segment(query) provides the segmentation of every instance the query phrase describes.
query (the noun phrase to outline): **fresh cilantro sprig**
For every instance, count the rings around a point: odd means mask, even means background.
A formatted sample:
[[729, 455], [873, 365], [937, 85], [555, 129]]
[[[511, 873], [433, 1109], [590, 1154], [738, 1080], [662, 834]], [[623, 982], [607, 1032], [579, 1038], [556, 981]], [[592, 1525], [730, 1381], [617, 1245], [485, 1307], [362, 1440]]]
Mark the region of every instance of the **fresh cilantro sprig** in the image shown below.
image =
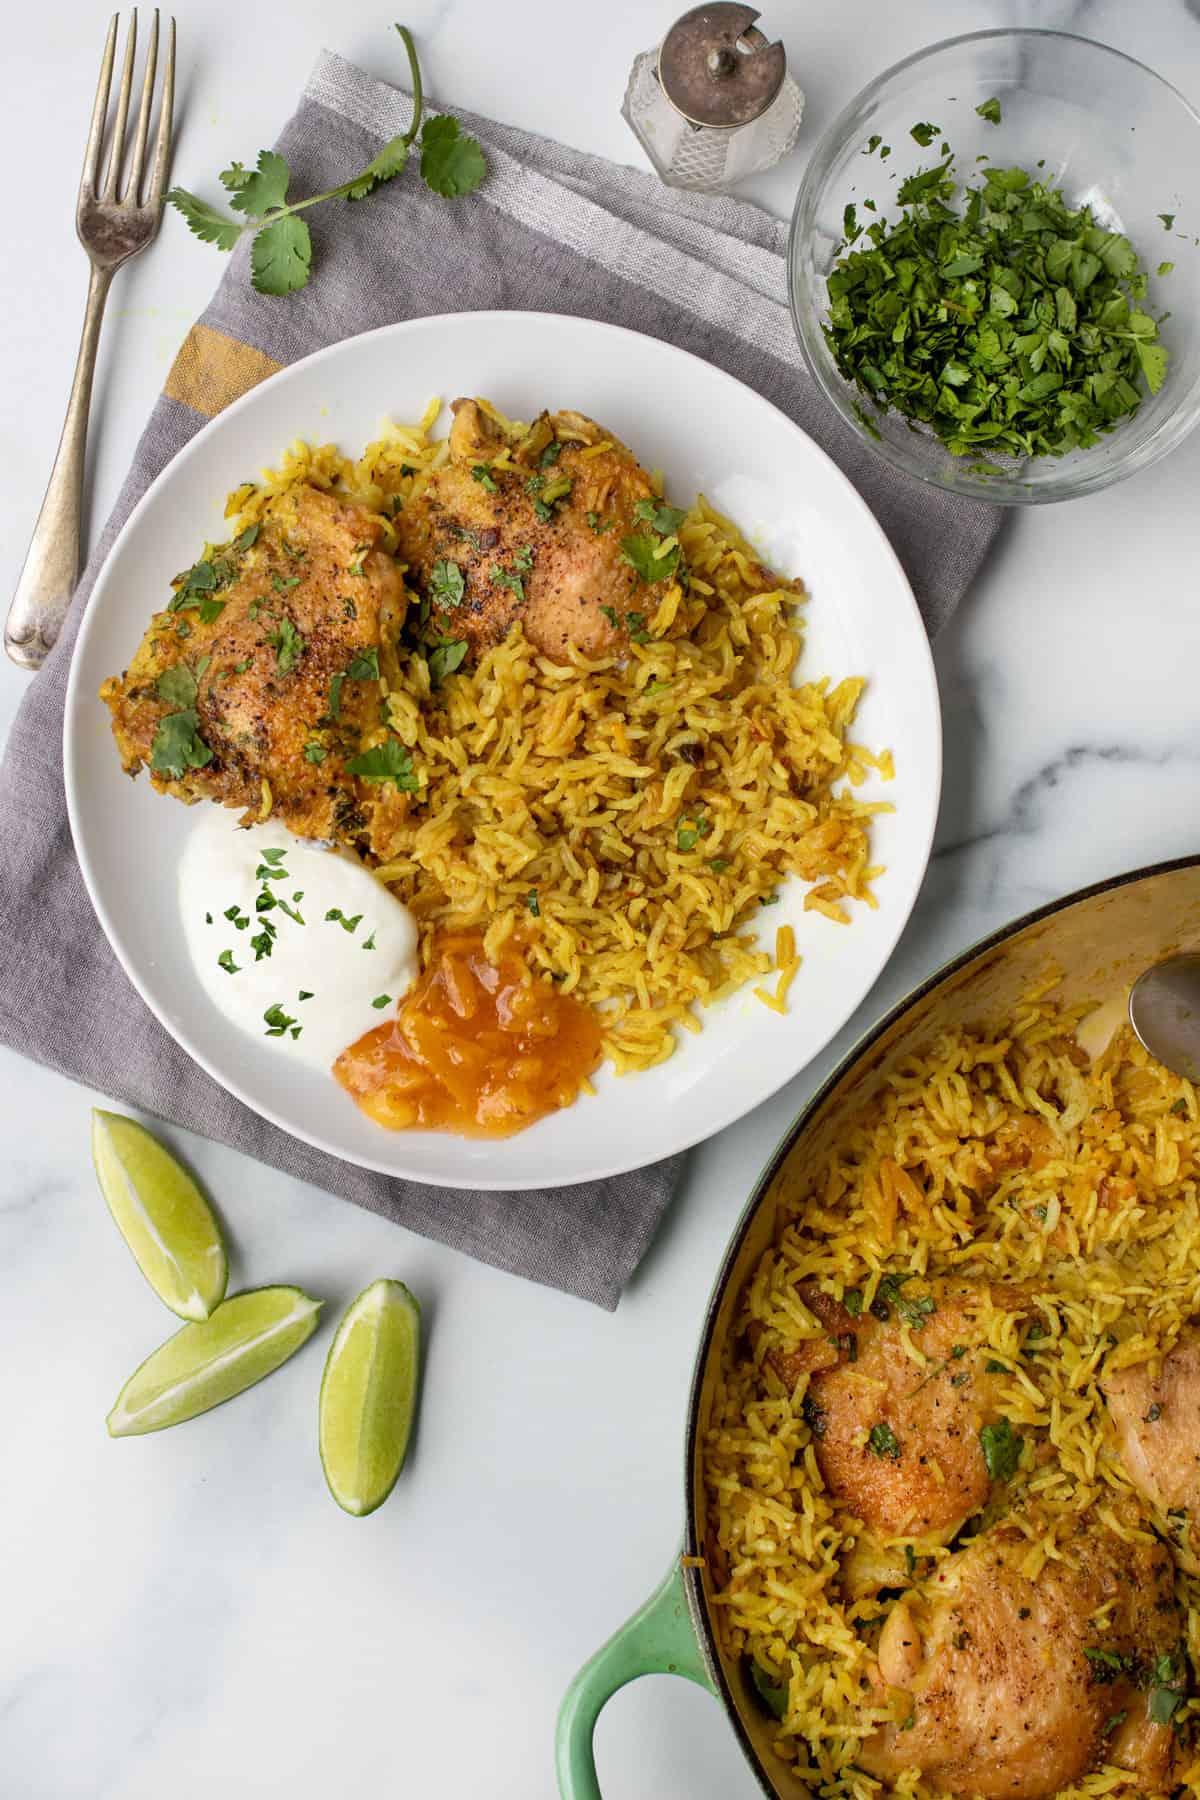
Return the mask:
[[431, 190], [448, 199], [468, 194], [478, 187], [487, 169], [480, 143], [463, 132], [455, 119], [444, 114], [422, 122], [423, 96], [420, 67], [412, 35], [405, 26], [396, 24], [410, 62], [414, 114], [408, 131], [391, 138], [359, 174], [329, 191], [289, 202], [290, 167], [277, 151], [261, 150], [252, 171], [236, 160], [219, 176], [236, 217], [181, 187], [171, 187], [166, 196], [196, 236], [228, 253], [246, 232], [251, 232], [251, 277], [254, 288], [263, 294], [284, 295], [307, 285], [311, 272], [312, 244], [308, 224], [297, 215], [315, 205], [333, 199], [359, 200], [403, 172], [413, 148], [419, 146], [419, 174]]

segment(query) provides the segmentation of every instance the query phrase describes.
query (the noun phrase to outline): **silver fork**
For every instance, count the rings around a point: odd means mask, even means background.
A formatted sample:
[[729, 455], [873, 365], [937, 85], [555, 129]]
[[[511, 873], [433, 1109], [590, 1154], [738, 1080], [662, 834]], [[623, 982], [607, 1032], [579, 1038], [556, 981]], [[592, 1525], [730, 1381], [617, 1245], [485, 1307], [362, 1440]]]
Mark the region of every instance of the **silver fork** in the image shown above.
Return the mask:
[[130, 21], [108, 157], [102, 183], [100, 169], [120, 16], [114, 14], [107, 36], [77, 203], [76, 230], [92, 266], [77, 363], [62, 434], [44, 500], [6, 622], [4, 642], [8, 655], [25, 669], [38, 670], [59, 635], [78, 576], [83, 471], [90, 396], [105, 301], [116, 268], [151, 243], [159, 230], [170, 154], [175, 66], [175, 21], [170, 20], [153, 165], [144, 192], [143, 185], [158, 53], [159, 15], [155, 9], [127, 176], [122, 186], [137, 37], [137, 9]]

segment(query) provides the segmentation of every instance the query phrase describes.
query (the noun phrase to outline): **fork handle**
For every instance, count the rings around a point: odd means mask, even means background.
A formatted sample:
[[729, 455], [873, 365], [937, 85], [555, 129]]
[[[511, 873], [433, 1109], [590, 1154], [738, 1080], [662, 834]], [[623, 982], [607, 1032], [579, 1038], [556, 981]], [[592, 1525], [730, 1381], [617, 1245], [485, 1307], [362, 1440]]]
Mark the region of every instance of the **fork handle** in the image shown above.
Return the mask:
[[4, 645], [11, 660], [30, 670], [39, 669], [59, 635], [74, 589], [79, 569], [83, 476], [89, 406], [103, 314], [113, 271], [92, 268], [80, 345], [62, 433], [44, 499], [5, 624]]

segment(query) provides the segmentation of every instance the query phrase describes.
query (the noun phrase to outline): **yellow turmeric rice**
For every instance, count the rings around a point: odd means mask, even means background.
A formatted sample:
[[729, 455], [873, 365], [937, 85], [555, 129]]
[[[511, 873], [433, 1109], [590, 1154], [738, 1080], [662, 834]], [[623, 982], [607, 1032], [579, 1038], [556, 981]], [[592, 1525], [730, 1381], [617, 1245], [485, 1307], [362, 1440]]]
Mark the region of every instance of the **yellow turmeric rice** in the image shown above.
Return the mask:
[[[489, 954], [520, 930], [533, 971], [599, 1010], [606, 1054], [619, 1072], [644, 1069], [672, 1055], [679, 1029], [699, 1030], [699, 1010], [753, 979], [764, 1005], [781, 1012], [799, 964], [791, 928], [775, 933], [774, 954], [758, 945], [756, 927], [789, 876], [807, 883], [804, 907], [845, 925], [853, 902], [872, 905], [871, 815], [891, 808], [853, 793], [872, 770], [889, 780], [892, 758], [854, 743], [849, 734], [865, 681], [854, 676], [793, 680], [802, 648], [802, 585], [767, 570], [736, 528], [699, 498], [679, 528], [687, 581], [670, 585], [641, 642], [622, 655], [557, 663], [533, 650], [518, 627], [479, 660], [431, 689], [427, 662], [416, 655], [384, 660], [388, 725], [411, 751], [420, 786], [377, 872], [418, 918], [426, 959], [435, 928], [484, 928]], [[254, 521], [269, 498], [301, 480], [342, 492], [378, 511], [387, 526], [447, 456], [446, 442], [431, 435], [441, 407], [433, 402], [417, 425], [391, 427], [354, 462], [334, 447], [294, 444], [274, 471], [230, 494], [225, 514], [240, 528]]]
[[[930, 1044], [840, 1127], [836, 1141], [784, 1194], [772, 1243], [752, 1273], [726, 1346], [703, 1454], [709, 1580], [718, 1634], [772, 1717], [776, 1753], [818, 1796], [849, 1800], [884, 1794], [935, 1800], [945, 1791], [916, 1768], [867, 1773], [869, 1740], [882, 1728], [920, 1725], [920, 1699], [879, 1686], [878, 1646], [891, 1608], [934, 1604], [947, 1561], [996, 1526], [1017, 1537], [1021, 1576], [1034, 1583], [1069, 1565], [1088, 1534], [1108, 1532], [1126, 1547], [1167, 1553], [1179, 1615], [1178, 1660], [1166, 1675], [1145, 1674], [1150, 1721], [1167, 1719], [1174, 1737], [1169, 1778], [1155, 1782], [1115, 1765], [1123, 1711], [1113, 1711], [1061, 1800], [1200, 1794], [1196, 1731], [1200, 1700], [1189, 1696], [1200, 1651], [1200, 1542], [1189, 1510], [1161, 1506], [1133, 1485], [1106, 1397], [1120, 1372], [1139, 1369], [1156, 1381], [1164, 1357], [1200, 1318], [1200, 1111], [1196, 1089], [1152, 1061], [1125, 1026], [1091, 1059], [1074, 1034], [1086, 1009], [1060, 1010], [1049, 976], [1001, 1031], [953, 1031]], [[997, 1386], [998, 1429], [1018, 1453], [959, 1531], [939, 1542], [873, 1536], [826, 1480], [818, 1374], [789, 1375], [829, 1339], [828, 1307], [883, 1320], [890, 1309], [902, 1352], [924, 1365], [920, 1331], [934, 1300], [896, 1307], [896, 1293], [934, 1292], [937, 1283], [977, 1283], [979, 1335], [970, 1356]], [[1090, 1619], [1092, 1680], [1111, 1680], [1122, 1662], [1104, 1649], [1107, 1619]], [[1047, 1696], [1068, 1679], [1066, 1646], [1045, 1645]], [[900, 1450], [877, 1426], [860, 1444], [864, 1463]], [[954, 1387], [969, 1380], [963, 1345], [954, 1347], [964, 1361], [921, 1371]], [[1022, 1297], [1019, 1307], [992, 1303], [998, 1284]], [[885, 1573], [868, 1579], [872, 1556]]]

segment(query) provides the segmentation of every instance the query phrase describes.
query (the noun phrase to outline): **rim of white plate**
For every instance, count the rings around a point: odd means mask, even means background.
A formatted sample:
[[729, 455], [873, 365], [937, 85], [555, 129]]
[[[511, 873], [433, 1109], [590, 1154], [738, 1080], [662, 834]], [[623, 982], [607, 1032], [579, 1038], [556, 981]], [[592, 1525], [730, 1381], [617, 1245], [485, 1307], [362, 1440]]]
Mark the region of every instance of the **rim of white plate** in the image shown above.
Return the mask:
[[[74, 645], [63, 719], [64, 782], [72, 840], [92, 906], [125, 975], [161, 1026], [214, 1081], [255, 1114], [294, 1138], [351, 1166], [431, 1187], [503, 1191], [571, 1186], [616, 1177], [695, 1147], [759, 1107], [812, 1063], [862, 1003], [887, 965], [924, 884], [939, 810], [943, 765], [939, 692], [931, 646], [910, 584], [891, 542], [854, 484], [820, 445], [772, 402], [728, 372], [665, 340], [608, 322], [552, 312], [476, 310], [392, 322], [332, 343], [279, 370], [208, 420], [155, 477], [122, 526], [97, 577]], [[779, 1078], [767, 1077], [753, 1100], [734, 1099], [728, 1106], [713, 1105], [703, 1125], [671, 1131], [669, 1114], [665, 1114], [663, 1140], [652, 1155], [620, 1153], [618, 1133], [605, 1140], [612, 1148], [564, 1176], [549, 1175], [532, 1184], [527, 1174], [509, 1175], [484, 1166], [439, 1172], [406, 1168], [399, 1161], [348, 1153], [258, 1099], [196, 1047], [187, 1031], [165, 1017], [125, 946], [123, 934], [104, 899], [87, 847], [87, 823], [81, 810], [74, 775], [81, 704], [78, 675], [85, 647], [102, 613], [109, 572], [125, 539], [132, 534], [174, 472], [201, 453], [210, 435], [253, 407], [265, 391], [302, 380], [315, 366], [338, 359], [352, 345], [413, 335], [450, 323], [456, 328], [566, 327], [654, 345], [657, 353], [738, 392], [739, 400], [774, 416], [829, 468], [861, 515], [861, 522], [894, 569], [915, 629], [916, 662], [928, 690], [934, 798], [921, 829], [921, 839], [905, 895], [888, 894], [892, 926], [854, 980], [848, 981], [839, 1008], [829, 1016], [823, 1042], [796, 1065], [782, 1058]], [[380, 1130], [386, 1142], [402, 1143], [406, 1134]], [[500, 1151], [510, 1139], [492, 1141]]]

